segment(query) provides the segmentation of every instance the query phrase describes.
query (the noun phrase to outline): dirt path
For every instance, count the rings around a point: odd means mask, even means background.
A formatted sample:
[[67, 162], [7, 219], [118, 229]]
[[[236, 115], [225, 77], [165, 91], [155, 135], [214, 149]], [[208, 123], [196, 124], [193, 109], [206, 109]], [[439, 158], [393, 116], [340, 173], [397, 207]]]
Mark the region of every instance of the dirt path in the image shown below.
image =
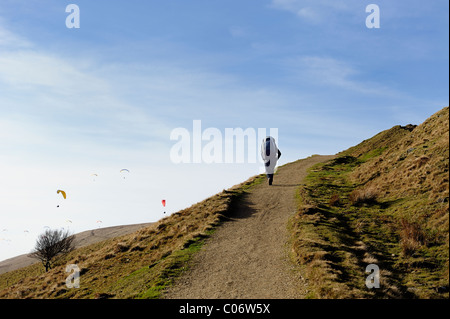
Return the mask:
[[329, 159], [334, 156], [315, 156], [288, 164], [280, 168], [274, 178], [273, 186], [269, 186], [266, 182], [255, 187], [246, 197], [229, 222], [225, 222], [211, 237], [200, 252], [195, 255], [192, 261], [192, 265], [163, 296], [167, 298], [217, 299], [221, 298], [254, 299], [283, 299], [302, 298], [306, 292], [306, 287], [298, 272], [294, 272], [294, 265], [289, 261], [287, 244], [288, 238], [287, 223], [289, 219], [296, 211], [295, 190], [302, 182], [308, 168], [312, 165]]

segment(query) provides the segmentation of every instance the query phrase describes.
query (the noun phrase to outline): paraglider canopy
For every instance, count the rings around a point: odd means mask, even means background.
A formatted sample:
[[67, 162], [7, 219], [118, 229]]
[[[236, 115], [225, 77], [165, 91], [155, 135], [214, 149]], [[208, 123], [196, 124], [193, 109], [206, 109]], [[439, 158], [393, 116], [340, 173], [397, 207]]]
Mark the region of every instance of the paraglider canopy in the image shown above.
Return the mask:
[[[120, 172], [122, 174], [125, 172], [129, 173], [131, 172], [127, 169], [121, 169]], [[125, 176], [122, 177], [125, 179]]]
[[[65, 191], [61, 190], [57, 190], [57, 194], [61, 193], [64, 199], [66, 199], [66, 195]], [[59, 207], [59, 205], [56, 206]]]
[[[166, 201], [164, 198], [161, 202], [164, 208], [166, 205]], [[166, 213], [164, 210], [164, 215]]]
[[66, 199], [66, 195], [65, 191], [61, 190], [57, 190], [57, 194], [61, 193], [64, 198], [65, 199]]

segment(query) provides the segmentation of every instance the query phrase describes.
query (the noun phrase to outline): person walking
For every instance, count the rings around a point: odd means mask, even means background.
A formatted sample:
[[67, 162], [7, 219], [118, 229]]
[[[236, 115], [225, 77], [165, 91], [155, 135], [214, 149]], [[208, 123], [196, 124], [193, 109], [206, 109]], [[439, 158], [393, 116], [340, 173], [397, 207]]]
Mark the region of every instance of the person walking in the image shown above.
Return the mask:
[[261, 155], [264, 162], [266, 175], [267, 175], [269, 185], [272, 185], [274, 172], [277, 162], [281, 155], [281, 153], [277, 146], [274, 137], [268, 136], [263, 139], [261, 147]]

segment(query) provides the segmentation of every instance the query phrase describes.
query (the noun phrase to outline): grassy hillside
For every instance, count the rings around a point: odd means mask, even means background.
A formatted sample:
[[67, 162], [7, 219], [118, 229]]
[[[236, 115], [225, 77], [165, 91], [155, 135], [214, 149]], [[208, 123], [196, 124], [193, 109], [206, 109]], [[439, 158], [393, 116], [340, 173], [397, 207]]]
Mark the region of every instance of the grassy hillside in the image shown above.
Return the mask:
[[[73, 242], [75, 248], [78, 248], [116, 237], [128, 234], [136, 231], [142, 228], [150, 226], [153, 223], [145, 223], [141, 224], [122, 225], [93, 229], [74, 234], [75, 238]], [[31, 257], [27, 254], [23, 254], [18, 256], [1, 261], [0, 262], [0, 275], [4, 273], [25, 267], [40, 262], [39, 260]]]
[[[309, 298], [448, 298], [449, 272], [449, 171], [449, 110], [447, 106], [418, 126], [395, 126], [341, 153], [332, 161], [315, 166], [310, 170], [305, 186], [300, 188], [297, 194], [300, 202], [300, 209], [291, 222], [294, 258], [304, 269], [311, 287]], [[378, 264], [381, 276], [381, 288], [368, 289], [365, 284], [366, 276], [365, 269], [368, 264]]]
[[[233, 206], [250, 187], [260, 182], [261, 178], [256, 176], [241, 184], [235, 186], [194, 205], [171, 215], [150, 226], [130, 234], [110, 239], [77, 249], [58, 260], [56, 266], [46, 273], [42, 265], [36, 264], [0, 275], [0, 298], [158, 298], [162, 289], [171, 284], [172, 280], [182, 272], [193, 253], [199, 249], [204, 241], [227, 216]], [[65, 281], [69, 274], [64, 271], [68, 264], [76, 264], [80, 269], [80, 288], [67, 288]]]
[[[309, 289], [308, 298], [448, 298], [449, 280], [449, 110], [447, 106], [420, 125], [396, 126], [338, 154], [333, 160], [312, 167], [303, 185], [297, 191], [299, 209], [288, 225], [291, 233], [292, 257], [300, 267]], [[205, 240], [228, 215], [250, 189], [265, 179], [260, 175], [167, 217], [152, 225], [130, 234], [110, 239], [77, 249], [58, 260], [55, 267], [46, 273], [40, 263], [0, 275], [0, 298], [158, 298], [163, 290], [186, 268], [192, 255], [199, 250]], [[368, 275], [365, 271], [368, 264], [377, 264], [381, 273], [381, 288], [368, 289], [364, 283]], [[67, 288], [65, 266], [76, 263], [81, 270], [80, 288]]]

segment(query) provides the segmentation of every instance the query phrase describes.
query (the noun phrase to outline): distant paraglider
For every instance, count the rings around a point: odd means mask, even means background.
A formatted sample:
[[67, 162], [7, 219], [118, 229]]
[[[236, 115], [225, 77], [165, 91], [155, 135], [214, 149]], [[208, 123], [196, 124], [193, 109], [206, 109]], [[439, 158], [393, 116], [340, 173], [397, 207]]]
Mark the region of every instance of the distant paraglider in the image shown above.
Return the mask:
[[61, 190], [57, 190], [57, 194], [61, 193], [64, 198], [65, 199], [66, 199], [66, 195], [65, 191]]
[[[164, 208], [166, 205], [166, 200], [164, 199], [161, 201], [163, 206]], [[165, 210], [164, 213], [165, 215]]]
[[[66, 198], [66, 192], [62, 190], [57, 190], [57, 194], [60, 194], [60, 192], [65, 200]], [[59, 205], [56, 206], [59, 207]]]
[[[120, 173], [124, 174], [125, 172], [129, 173], [131, 172], [127, 169], [122, 169], [121, 168]], [[122, 177], [125, 179], [125, 176]]]

